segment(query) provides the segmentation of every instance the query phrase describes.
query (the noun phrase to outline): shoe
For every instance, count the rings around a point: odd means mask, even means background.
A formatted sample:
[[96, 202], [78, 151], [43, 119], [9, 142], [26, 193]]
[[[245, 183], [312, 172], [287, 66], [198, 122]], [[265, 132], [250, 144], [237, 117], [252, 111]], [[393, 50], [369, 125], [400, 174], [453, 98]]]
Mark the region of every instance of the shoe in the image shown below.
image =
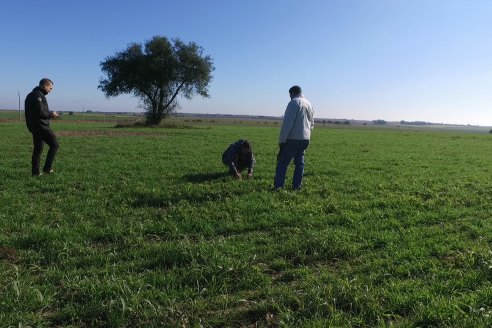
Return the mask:
[[33, 177], [42, 176], [42, 173], [33, 173], [32, 175]]
[[46, 174], [50, 174], [54, 173], [54, 170], [52, 169], [48, 170], [44, 170], [42, 171]]

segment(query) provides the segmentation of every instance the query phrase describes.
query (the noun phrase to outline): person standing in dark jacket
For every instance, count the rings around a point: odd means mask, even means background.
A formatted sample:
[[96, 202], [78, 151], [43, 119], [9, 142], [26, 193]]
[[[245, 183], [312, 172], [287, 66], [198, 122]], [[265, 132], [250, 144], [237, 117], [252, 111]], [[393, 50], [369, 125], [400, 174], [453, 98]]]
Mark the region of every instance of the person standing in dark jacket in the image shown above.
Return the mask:
[[241, 139], [231, 144], [224, 152], [222, 156], [223, 164], [229, 166], [229, 171], [232, 175], [238, 179], [242, 179], [241, 172], [246, 168], [248, 172], [247, 177], [252, 179], [253, 173], [253, 168], [255, 164], [255, 160], [252, 149], [251, 144], [246, 140]]
[[47, 101], [45, 96], [53, 90], [53, 83], [50, 79], [44, 78], [39, 82], [39, 86], [35, 87], [32, 92], [28, 94], [25, 100], [25, 115], [27, 128], [32, 134], [33, 139], [32, 168], [32, 175], [35, 176], [41, 175], [40, 168], [40, 159], [43, 149], [44, 143], [48, 144], [49, 149], [43, 169], [43, 172], [47, 174], [53, 173], [52, 165], [59, 146], [56, 136], [49, 126], [51, 118], [57, 118], [59, 115], [55, 112], [50, 112]]

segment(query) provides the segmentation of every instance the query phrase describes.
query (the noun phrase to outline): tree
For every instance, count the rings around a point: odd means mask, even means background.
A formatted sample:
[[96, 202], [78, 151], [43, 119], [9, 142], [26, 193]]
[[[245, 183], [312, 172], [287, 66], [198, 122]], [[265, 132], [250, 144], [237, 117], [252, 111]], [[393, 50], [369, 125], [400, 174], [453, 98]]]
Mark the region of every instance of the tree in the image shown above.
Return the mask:
[[212, 78], [211, 72], [215, 69], [211, 57], [203, 54], [203, 49], [194, 42], [186, 44], [178, 39], [173, 39], [171, 43], [166, 37], [156, 36], [143, 45], [136, 43], [130, 44], [127, 49], [107, 58], [99, 64], [106, 77], [101, 79], [98, 88], [102, 90], [107, 98], [117, 96], [121, 94], [131, 94], [140, 99], [146, 111], [146, 124], [158, 124], [172, 112], [180, 108], [177, 100], [178, 94], [190, 100], [195, 93], [203, 97], [209, 97], [208, 86]]

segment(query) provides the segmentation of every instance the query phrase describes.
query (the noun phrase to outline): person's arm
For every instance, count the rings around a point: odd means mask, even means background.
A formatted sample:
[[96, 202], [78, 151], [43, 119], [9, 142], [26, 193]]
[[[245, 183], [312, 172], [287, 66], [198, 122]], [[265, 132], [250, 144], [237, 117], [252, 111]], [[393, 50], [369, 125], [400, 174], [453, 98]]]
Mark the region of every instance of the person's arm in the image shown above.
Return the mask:
[[233, 160], [231, 160], [229, 164], [230, 171], [232, 172], [236, 172], [236, 174], [238, 173], [237, 169]]
[[252, 152], [251, 155], [249, 159], [248, 172], [248, 178], [252, 178], [253, 174], [253, 168], [256, 162], [254, 156]]
[[279, 137], [279, 144], [281, 144], [285, 143], [292, 128], [293, 127], [296, 116], [297, 110], [297, 106], [298, 106], [295, 100], [291, 100], [287, 106], [284, 116], [282, 125]]
[[239, 145], [236, 141], [236, 143], [230, 145], [228, 149], [226, 151], [224, 159], [224, 163], [229, 166], [230, 173], [234, 173], [235, 177], [239, 179], [242, 177], [241, 176], [236, 167], [235, 161], [236, 163], [238, 156], [237, 154]]
[[234, 162], [236, 161], [233, 161], [235, 160], [231, 161], [230, 168], [231, 172], [235, 172], [235, 174], [234, 174], [237, 179], [241, 179], [241, 174], [237, 169]]
[[36, 98], [34, 101], [36, 110], [36, 112], [40, 114], [38, 114], [40, 119], [49, 119], [51, 116], [46, 100], [44, 97], [45, 96], [41, 97], [41, 92]]
[[311, 106], [310, 114], [310, 118], [311, 126], [310, 125], [311, 132], [314, 128], [314, 111], [312, 107]]

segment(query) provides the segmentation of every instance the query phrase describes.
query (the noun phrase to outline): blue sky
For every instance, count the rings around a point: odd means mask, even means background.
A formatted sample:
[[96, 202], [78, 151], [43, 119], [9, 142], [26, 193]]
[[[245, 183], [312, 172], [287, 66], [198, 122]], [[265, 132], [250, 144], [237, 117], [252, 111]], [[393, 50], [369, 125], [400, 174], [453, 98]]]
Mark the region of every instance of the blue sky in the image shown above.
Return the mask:
[[55, 84], [53, 93], [47, 97], [52, 110], [140, 111], [138, 100], [128, 96], [106, 99], [97, 87], [102, 76], [99, 63], [134, 42], [142, 43], [157, 35], [197, 42], [213, 59], [215, 68], [209, 90], [211, 98], [195, 97], [191, 100], [181, 99], [181, 112], [265, 115], [282, 116], [288, 101], [288, 89], [295, 84], [302, 86], [305, 96], [313, 102], [316, 118], [424, 121], [492, 126], [492, 0], [304, 0], [268, 0], [234, 1], [230, 0], [162, 1], [153, 0], [129, 1], [98, 0], [74, 1], [61, 0], [45, 1], [17, 0], [3, 3], [0, 24], [1, 51], [0, 56], [0, 109], [18, 109], [18, 91], [22, 100], [42, 77], [50, 77]]

